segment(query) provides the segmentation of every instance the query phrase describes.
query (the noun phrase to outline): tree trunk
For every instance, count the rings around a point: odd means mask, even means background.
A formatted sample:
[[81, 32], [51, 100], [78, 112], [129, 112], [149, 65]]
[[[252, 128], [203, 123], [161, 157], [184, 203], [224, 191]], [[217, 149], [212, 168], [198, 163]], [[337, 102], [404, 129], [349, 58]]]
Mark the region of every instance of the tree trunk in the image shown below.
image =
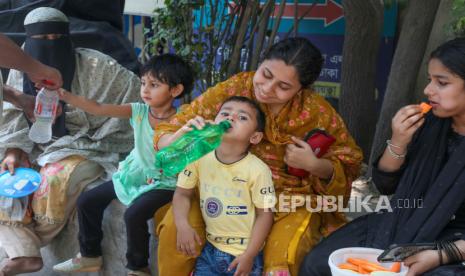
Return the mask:
[[247, 33], [249, 26], [250, 20], [255, 10], [257, 5], [257, 1], [253, 0], [248, 0], [243, 16], [238, 29], [237, 34], [236, 40], [232, 51], [231, 58], [230, 62], [228, 66], [227, 75], [230, 76], [238, 72], [241, 52], [242, 47], [244, 44], [245, 37]]
[[257, 68], [260, 61], [262, 51], [264, 47], [264, 42], [268, 28], [270, 18], [275, 8], [275, 0], [268, 0], [265, 5], [264, 4], [260, 20], [261, 20], [258, 27], [258, 34], [255, 47], [251, 52], [251, 56], [250, 69], [255, 71]]
[[376, 64], [382, 29], [384, 7], [380, 0], [346, 0], [342, 2], [345, 14], [346, 26], [343, 50], [343, 57], [341, 81], [341, 94], [339, 104], [339, 110], [341, 115], [345, 121], [350, 132], [367, 157], [371, 148], [372, 139], [375, 128], [376, 120], [375, 88]]
[[428, 82], [428, 72], [427, 67], [429, 60], [430, 55], [432, 51], [447, 40], [452, 38], [450, 33], [445, 32], [445, 28], [449, 26], [452, 22], [453, 18], [451, 15], [451, 11], [453, 7], [453, 0], [442, 0], [438, 8], [435, 20], [434, 21], [425, 52], [417, 78], [415, 89], [415, 94], [413, 98], [413, 102], [418, 102], [422, 101], [425, 97], [424, 92], [423, 92]]
[[299, 22], [298, 18], [299, 18], [298, 14], [298, 10], [299, 2], [298, 0], [294, 0], [294, 20], [293, 33], [293, 37], [297, 37], [298, 31], [298, 22]]
[[370, 164], [383, 152], [385, 145], [385, 141], [391, 136], [391, 121], [396, 112], [402, 107], [409, 104], [414, 92], [417, 76], [429, 37], [440, 0], [429, 0], [426, 4], [424, 0], [409, 0], [403, 24], [391, 67], [390, 73], [381, 111], [380, 117], [378, 121], [373, 145], [370, 158]]
[[[277, 16], [273, 17], [275, 18], [273, 28], [271, 34], [269, 38], [268, 44], [265, 51], [263, 52], [267, 53], [274, 43], [274, 39], [277, 34], [279, 27], [285, 8], [286, 4], [286, 2], [287, 1], [281, 0]], [[271, 13], [274, 14], [274, 11]]]

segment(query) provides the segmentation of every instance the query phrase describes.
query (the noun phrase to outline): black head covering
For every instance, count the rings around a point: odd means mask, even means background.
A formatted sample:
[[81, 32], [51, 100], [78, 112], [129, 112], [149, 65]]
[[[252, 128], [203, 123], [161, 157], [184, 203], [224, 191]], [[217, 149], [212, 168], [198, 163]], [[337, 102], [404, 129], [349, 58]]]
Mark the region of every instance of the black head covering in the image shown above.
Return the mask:
[[[24, 24], [27, 36], [25, 42], [24, 51], [34, 58], [47, 65], [55, 68], [62, 74], [63, 82], [63, 87], [70, 92], [75, 69], [75, 52], [69, 34], [69, 23], [67, 17], [60, 11], [56, 9], [47, 7], [42, 7], [33, 10], [26, 16]], [[64, 108], [62, 113], [56, 120], [52, 129], [52, 136], [59, 137], [66, 135], [67, 131], [65, 125], [65, 113]], [[23, 83], [23, 89], [24, 93], [35, 96], [37, 93], [33, 82], [25, 75]], [[35, 35], [44, 35], [46, 34], [57, 34], [62, 35], [58, 38], [54, 39], [34, 38]], [[64, 103], [60, 104], [64, 107]]]
[[[410, 148], [406, 167], [391, 202], [394, 207], [392, 213], [385, 213], [379, 221], [378, 230], [373, 238], [372, 245], [378, 248], [385, 248], [394, 243], [431, 242], [435, 241], [465, 200], [465, 142], [460, 142], [452, 153], [448, 153], [448, 141], [451, 129], [451, 118], [443, 119], [429, 114], [423, 127], [418, 131]], [[423, 199], [423, 208], [396, 208], [396, 201], [413, 200]]]

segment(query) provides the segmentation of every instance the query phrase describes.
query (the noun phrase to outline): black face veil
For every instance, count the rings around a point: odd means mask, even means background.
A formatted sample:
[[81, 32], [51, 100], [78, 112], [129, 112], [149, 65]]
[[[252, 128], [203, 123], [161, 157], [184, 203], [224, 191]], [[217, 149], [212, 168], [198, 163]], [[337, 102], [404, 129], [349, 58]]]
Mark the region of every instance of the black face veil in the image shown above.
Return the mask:
[[[25, 41], [24, 51], [34, 58], [47, 65], [55, 68], [62, 74], [63, 82], [63, 88], [70, 91], [75, 69], [75, 58], [74, 49], [69, 34], [69, 23], [60, 21], [49, 21], [45, 22], [39, 22], [25, 25], [25, 28], [27, 37]], [[65, 125], [65, 113], [64, 108], [62, 113], [56, 120], [52, 129], [52, 136], [59, 137], [66, 135], [67, 131]], [[30, 95], [37, 95], [34, 83], [24, 74], [23, 88], [23, 92]], [[55, 34], [59, 35], [56, 39], [37, 38], [32, 37], [38, 35], [46, 35], [48, 34]], [[63, 108], [65, 103], [60, 103]]]

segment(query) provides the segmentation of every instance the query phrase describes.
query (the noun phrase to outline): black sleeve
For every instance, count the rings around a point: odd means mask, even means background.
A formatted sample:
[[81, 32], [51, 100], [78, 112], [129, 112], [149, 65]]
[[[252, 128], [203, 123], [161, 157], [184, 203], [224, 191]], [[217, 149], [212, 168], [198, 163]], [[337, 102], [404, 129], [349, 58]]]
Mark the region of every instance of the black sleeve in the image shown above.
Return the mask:
[[[384, 172], [378, 168], [378, 164], [384, 152], [373, 162], [372, 179], [376, 187], [381, 194], [385, 195], [389, 195], [394, 194], [397, 188], [400, 179], [405, 170], [409, 163], [409, 160], [414, 160], [416, 155], [417, 149], [419, 145], [419, 137], [421, 137], [424, 130], [425, 130], [426, 122], [414, 134], [410, 143], [407, 147], [407, 151], [404, 162], [400, 168], [396, 171], [392, 172]], [[431, 111], [426, 117], [428, 122], [433, 118]]]
[[399, 170], [392, 172], [384, 172], [378, 168], [378, 164], [381, 157], [379, 157], [373, 164], [372, 175], [372, 179], [376, 187], [381, 194], [385, 195], [389, 195], [394, 193], [396, 189], [401, 176], [405, 168], [406, 161]]

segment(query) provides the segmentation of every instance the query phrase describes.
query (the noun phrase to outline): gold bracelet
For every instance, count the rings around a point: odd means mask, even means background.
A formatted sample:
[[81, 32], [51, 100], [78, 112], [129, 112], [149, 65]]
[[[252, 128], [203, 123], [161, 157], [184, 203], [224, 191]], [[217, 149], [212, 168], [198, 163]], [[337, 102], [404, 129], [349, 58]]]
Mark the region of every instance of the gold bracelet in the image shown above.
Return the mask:
[[386, 143], [387, 143], [387, 147], [388, 151], [391, 155], [392, 156], [396, 159], [402, 159], [406, 157], [406, 154], [397, 154], [397, 153], [393, 151], [391, 147], [402, 148], [398, 146], [392, 144], [390, 140], [387, 140]]

